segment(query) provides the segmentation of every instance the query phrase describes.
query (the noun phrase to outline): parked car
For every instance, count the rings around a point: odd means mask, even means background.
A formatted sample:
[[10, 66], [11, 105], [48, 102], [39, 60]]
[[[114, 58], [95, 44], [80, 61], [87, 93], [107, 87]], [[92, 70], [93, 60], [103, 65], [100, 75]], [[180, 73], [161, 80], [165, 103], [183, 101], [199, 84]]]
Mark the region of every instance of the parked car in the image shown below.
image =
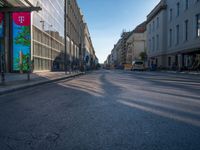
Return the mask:
[[136, 70], [140, 71], [144, 71], [145, 70], [145, 66], [144, 61], [140, 60], [136, 60], [132, 62], [132, 71], [136, 71]]

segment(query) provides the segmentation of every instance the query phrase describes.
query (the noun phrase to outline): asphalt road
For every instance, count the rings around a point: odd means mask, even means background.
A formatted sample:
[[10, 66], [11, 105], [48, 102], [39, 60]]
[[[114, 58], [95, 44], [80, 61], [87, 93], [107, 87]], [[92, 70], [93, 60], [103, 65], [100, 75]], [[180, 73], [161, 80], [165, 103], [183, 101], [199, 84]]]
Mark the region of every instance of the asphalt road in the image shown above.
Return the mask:
[[130, 72], [101, 70], [74, 79], [62, 81], [55, 83], [43, 85], [6, 95], [0, 97], [0, 150], [200, 150], [200, 76], [164, 73], [148, 72]]

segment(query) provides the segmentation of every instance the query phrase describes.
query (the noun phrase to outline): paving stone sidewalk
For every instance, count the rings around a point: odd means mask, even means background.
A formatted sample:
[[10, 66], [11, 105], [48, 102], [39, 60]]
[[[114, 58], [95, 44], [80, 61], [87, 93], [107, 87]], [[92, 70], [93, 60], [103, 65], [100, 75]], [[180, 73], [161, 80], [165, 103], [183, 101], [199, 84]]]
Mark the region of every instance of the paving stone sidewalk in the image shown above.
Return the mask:
[[23, 89], [39, 85], [47, 83], [49, 83], [65, 79], [81, 75], [82, 74], [84, 73], [80, 72], [74, 72], [65, 74], [65, 72], [52, 72], [46, 71], [44, 72], [35, 72], [30, 75], [30, 81], [27, 80], [27, 74], [11, 73], [9, 73], [5, 74], [5, 82], [3, 85], [1, 81], [0, 82], [0, 95], [6, 94], [12, 92]]

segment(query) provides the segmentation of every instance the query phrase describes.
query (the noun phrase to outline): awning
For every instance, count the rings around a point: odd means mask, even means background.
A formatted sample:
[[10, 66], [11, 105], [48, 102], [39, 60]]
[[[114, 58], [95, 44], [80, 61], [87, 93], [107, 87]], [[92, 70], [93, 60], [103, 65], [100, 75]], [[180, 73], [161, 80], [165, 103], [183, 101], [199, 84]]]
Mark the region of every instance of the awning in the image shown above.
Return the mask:
[[37, 6], [33, 6], [31, 2], [28, 0], [0, 0], [0, 12], [13, 12], [28, 11], [28, 12], [35, 11], [40, 11], [41, 9], [41, 7]]

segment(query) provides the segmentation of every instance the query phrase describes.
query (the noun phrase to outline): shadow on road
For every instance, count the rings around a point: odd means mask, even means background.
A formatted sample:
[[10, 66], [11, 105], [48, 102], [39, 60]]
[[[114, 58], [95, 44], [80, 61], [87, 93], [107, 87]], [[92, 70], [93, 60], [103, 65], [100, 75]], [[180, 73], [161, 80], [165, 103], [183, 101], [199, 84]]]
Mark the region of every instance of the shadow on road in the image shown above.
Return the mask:
[[[90, 149], [95, 150], [114, 150], [153, 149], [180, 149], [180, 144], [182, 150], [188, 150], [188, 148], [199, 149], [200, 147], [199, 141], [200, 137], [200, 108], [198, 96], [190, 96], [172, 93], [169, 91], [160, 91], [153, 88], [154, 87], [160, 88], [167, 87], [167, 88], [184, 89], [190, 93], [198, 94], [197, 90], [187, 88], [188, 87], [166, 83], [162, 86], [162, 81], [153, 81], [132, 75], [132, 77], [109, 71], [98, 71], [85, 76], [79, 77], [73, 80], [67, 80], [45, 85], [0, 97], [0, 146], [2, 150], [13, 149], [27, 150], [32, 149], [36, 150], [41, 149], [56, 150], [54, 149], [86, 150]], [[141, 84], [144, 88], [140, 89]]]

